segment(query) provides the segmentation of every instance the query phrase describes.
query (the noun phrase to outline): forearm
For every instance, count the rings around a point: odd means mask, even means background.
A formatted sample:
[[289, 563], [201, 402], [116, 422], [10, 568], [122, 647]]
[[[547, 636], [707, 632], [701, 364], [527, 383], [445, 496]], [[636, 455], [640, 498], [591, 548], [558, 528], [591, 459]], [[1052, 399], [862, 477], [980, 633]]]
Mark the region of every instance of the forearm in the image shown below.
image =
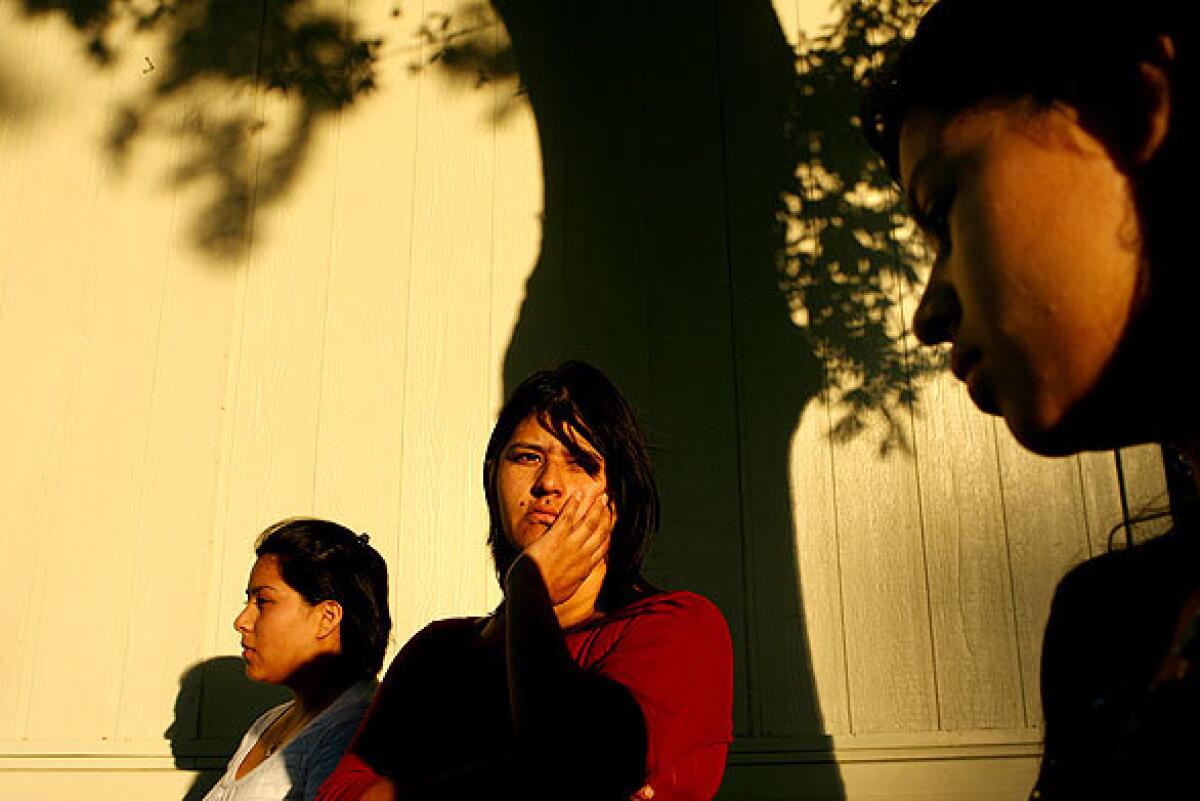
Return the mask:
[[[540, 736], [551, 729], [555, 712], [553, 701], [562, 701], [558, 697], [575, 676], [584, 672], [573, 660], [568, 650], [548, 593], [537, 564], [529, 557], [520, 557], [514, 562], [505, 578], [505, 632], [510, 701], [515, 732], [520, 743], [537, 744]], [[542, 719], [549, 714], [552, 719]]]
[[500, 798], [520, 797], [528, 801], [552, 797], [550, 787], [516, 755], [508, 754], [462, 766], [453, 770], [406, 780], [387, 775], [363, 759], [360, 755], [351, 752], [346, 754], [316, 795], [315, 801], [442, 801], [449, 799]]
[[506, 577], [506, 646], [510, 699], [514, 730], [531, 772], [571, 783], [574, 793], [580, 784], [597, 784], [597, 795], [627, 797], [641, 786], [645, 771], [646, 725], [638, 704], [625, 686], [579, 667], [570, 655], [539, 569], [532, 559], [518, 557]]
[[446, 801], [450, 799], [519, 798], [525, 801], [549, 801], [553, 798], [568, 797], [572, 794], [554, 793], [550, 782], [531, 767], [521, 755], [508, 753], [460, 767], [454, 770], [424, 777], [418, 780], [396, 785], [396, 801]]

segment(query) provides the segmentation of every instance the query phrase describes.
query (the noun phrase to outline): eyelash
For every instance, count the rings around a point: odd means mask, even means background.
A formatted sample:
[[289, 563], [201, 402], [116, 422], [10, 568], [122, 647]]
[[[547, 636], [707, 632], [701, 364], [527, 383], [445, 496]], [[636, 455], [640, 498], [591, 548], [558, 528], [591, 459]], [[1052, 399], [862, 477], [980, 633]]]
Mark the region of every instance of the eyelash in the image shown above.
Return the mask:
[[921, 214], [922, 220], [922, 226], [934, 241], [934, 245], [940, 251], [949, 247], [949, 218], [954, 198], [954, 191], [945, 191], [935, 197], [926, 210]]
[[[600, 469], [599, 461], [585, 455], [580, 457], [568, 457], [567, 461], [568, 465], [581, 469], [593, 477], [599, 473]], [[508, 459], [515, 464], [521, 465], [537, 463], [541, 461], [541, 455], [526, 451], [518, 451], [509, 455]]]

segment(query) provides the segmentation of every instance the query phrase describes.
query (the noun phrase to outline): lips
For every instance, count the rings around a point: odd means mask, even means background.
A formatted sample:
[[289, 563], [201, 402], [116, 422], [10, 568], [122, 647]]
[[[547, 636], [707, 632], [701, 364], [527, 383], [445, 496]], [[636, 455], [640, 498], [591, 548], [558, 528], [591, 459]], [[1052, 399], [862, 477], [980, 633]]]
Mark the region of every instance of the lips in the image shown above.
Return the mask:
[[982, 355], [978, 350], [972, 349], [960, 349], [956, 346], [951, 355], [951, 369], [953, 373], [960, 381], [968, 382], [971, 372], [978, 363]]
[[999, 407], [988, 383], [984, 381], [981, 372], [977, 369], [983, 354], [977, 349], [960, 349], [956, 347], [951, 355], [951, 369], [955, 376], [966, 385], [968, 395], [979, 410], [987, 414], [994, 415], [1001, 414]]
[[535, 510], [527, 513], [527, 519], [531, 522], [548, 526], [552, 526], [558, 518], [558, 514], [553, 512], [542, 510]]

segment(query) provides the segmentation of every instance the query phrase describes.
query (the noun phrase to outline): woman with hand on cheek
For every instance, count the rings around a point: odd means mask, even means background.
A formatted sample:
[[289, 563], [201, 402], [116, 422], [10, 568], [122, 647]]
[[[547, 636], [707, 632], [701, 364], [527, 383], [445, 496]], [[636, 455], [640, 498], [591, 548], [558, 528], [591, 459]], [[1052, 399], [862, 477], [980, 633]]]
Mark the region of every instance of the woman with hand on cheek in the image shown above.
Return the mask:
[[241, 639], [246, 675], [253, 680], [287, 686], [294, 699], [263, 714], [248, 730], [219, 783], [207, 794], [205, 801], [276, 801], [296, 799], [310, 801], [343, 754], [372, 697], [390, 630], [386, 564], [366, 539], [335, 523], [298, 517], [275, 524], [260, 535], [246, 591], [246, 605], [233, 623]]
[[323, 801], [447, 798], [602, 799], [654, 798], [662, 801], [711, 798], [719, 787], [731, 732], [732, 656], [725, 620], [712, 604], [694, 593], [657, 591], [642, 579], [639, 566], [658, 523], [658, 496], [643, 436], [626, 401], [599, 370], [571, 361], [523, 381], [502, 409], [483, 458], [483, 484], [490, 515], [489, 542], [505, 601], [491, 616], [437, 621], [416, 635], [398, 654], [349, 752], [317, 796]]

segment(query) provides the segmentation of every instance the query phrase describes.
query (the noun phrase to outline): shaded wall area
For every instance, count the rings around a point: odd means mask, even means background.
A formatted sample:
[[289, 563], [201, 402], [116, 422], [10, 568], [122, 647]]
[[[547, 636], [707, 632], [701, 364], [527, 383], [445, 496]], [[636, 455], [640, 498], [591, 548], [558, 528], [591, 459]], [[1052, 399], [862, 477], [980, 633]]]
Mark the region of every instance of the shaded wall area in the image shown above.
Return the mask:
[[[791, 54], [769, 3], [589, 4], [515, 3], [499, 5], [537, 121], [546, 194], [541, 247], [505, 357], [505, 386], [512, 387], [530, 371], [566, 358], [586, 358], [602, 366], [635, 401], [651, 433], [664, 499], [664, 529], [653, 553], [651, 573], [665, 584], [704, 591], [726, 611], [738, 648], [737, 730], [744, 735], [762, 728], [750, 703], [756, 676], [748, 657], [747, 582], [757, 583], [744, 538], [756, 530], [779, 543], [779, 557], [766, 560], [784, 573], [768, 581], [780, 606], [800, 610], [790, 547], [788, 444], [800, 412], [821, 387], [820, 365], [789, 317], [777, 287], [776, 264], [783, 237], [776, 216], [779, 196], [790, 176], [783, 134], [793, 73]], [[800, 637], [790, 658], [794, 726], [813, 733], [824, 731]]]
[[189, 667], [180, 678], [173, 719], [162, 735], [169, 740], [176, 768], [197, 773], [182, 801], [201, 801], [224, 772], [226, 764], [218, 755], [232, 754], [240, 742], [243, 734], [258, 717], [269, 709], [290, 699], [291, 695], [285, 688], [253, 682], [246, 678], [244, 662], [240, 657], [225, 656], [206, 660]]

